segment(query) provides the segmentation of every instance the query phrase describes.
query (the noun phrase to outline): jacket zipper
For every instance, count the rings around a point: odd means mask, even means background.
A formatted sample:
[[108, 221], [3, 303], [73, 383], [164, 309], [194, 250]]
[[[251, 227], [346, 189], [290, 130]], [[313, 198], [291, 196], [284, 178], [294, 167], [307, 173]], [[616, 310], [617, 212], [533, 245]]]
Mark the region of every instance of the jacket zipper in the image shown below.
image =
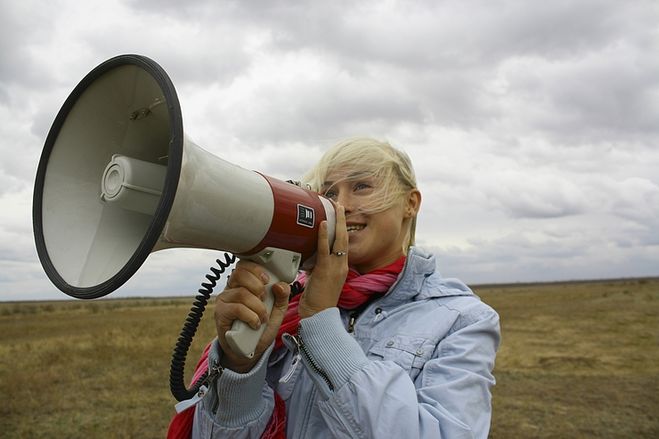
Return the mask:
[[[189, 399], [178, 402], [175, 406], [176, 412], [180, 413], [185, 410], [196, 405], [207, 396], [215, 380], [222, 374], [224, 369], [218, 364], [214, 364], [204, 379], [199, 383], [199, 387], [196, 393]], [[216, 398], [212, 406], [213, 413], [215, 413], [219, 404], [219, 398]]]
[[279, 380], [280, 383], [287, 383], [291, 378], [295, 372], [301, 359], [301, 355], [299, 349], [297, 349], [299, 350], [295, 353], [288, 370]]
[[[355, 327], [357, 320], [362, 313], [374, 302], [368, 301], [357, 308], [352, 310], [349, 315], [348, 325], [347, 330], [348, 333], [353, 334], [355, 331]], [[380, 314], [379, 313], [380, 308], [377, 308], [376, 314]]]
[[[222, 374], [224, 369], [217, 363], [212, 365], [211, 369], [205, 381], [208, 385], [210, 387], [212, 383], [216, 381]], [[213, 402], [211, 410], [213, 414], [216, 414], [219, 404], [219, 396], [216, 395]]]
[[349, 315], [349, 319], [347, 331], [349, 333], [354, 333], [354, 327], [359, 313], [355, 311], [354, 311]]
[[305, 358], [307, 363], [314, 373], [320, 376], [327, 385], [332, 392], [334, 387], [329, 378], [326, 372], [322, 370], [318, 364], [313, 359], [309, 353], [301, 337], [302, 331], [302, 327], [298, 326], [298, 335], [290, 336], [295, 343], [298, 349], [298, 352], [302, 353], [303, 357]]

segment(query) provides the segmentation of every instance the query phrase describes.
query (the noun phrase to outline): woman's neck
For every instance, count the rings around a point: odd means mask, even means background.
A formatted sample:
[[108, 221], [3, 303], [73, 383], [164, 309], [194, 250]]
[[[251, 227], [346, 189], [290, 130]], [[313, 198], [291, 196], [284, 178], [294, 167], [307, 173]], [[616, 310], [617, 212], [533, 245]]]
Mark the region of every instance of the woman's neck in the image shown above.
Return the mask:
[[367, 263], [353, 265], [349, 266], [358, 272], [358, 273], [362, 275], [387, 266], [391, 265], [405, 255], [401, 250], [400, 252], [381, 258], [376, 261], [371, 261]]

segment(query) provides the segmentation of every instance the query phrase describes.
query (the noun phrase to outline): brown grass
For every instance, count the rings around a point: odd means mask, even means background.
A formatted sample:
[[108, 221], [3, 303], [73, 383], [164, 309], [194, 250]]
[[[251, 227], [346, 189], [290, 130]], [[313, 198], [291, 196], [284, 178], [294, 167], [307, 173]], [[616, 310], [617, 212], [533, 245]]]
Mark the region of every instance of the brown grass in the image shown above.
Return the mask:
[[495, 373], [498, 382], [494, 392], [494, 412], [491, 438], [519, 437], [548, 438], [659, 438], [659, 279], [643, 279], [608, 282], [572, 283], [475, 288], [481, 297], [501, 313], [503, 340], [497, 360]]
[[[503, 341], [497, 360], [493, 418], [491, 438], [580, 438], [659, 437], [659, 279], [621, 281], [475, 287], [477, 293], [501, 313]], [[128, 299], [118, 300], [18, 303], [0, 303], [0, 436], [13, 438], [66, 437], [122, 437], [163, 438], [175, 403], [169, 392], [168, 381], [170, 355], [181, 325], [189, 309], [191, 299]], [[213, 326], [208, 311], [191, 350], [191, 357], [197, 357], [203, 346], [212, 336]]]
[[[4, 401], [0, 408], [0, 435], [31, 438], [48, 437], [74, 438], [79, 437], [164, 437], [175, 401], [169, 392], [169, 368], [170, 356], [181, 325], [189, 309], [192, 300], [145, 300], [116, 300], [37, 303], [0, 304], [0, 391]], [[212, 324], [203, 324], [193, 344], [190, 364], [194, 365], [204, 343], [211, 339]]]

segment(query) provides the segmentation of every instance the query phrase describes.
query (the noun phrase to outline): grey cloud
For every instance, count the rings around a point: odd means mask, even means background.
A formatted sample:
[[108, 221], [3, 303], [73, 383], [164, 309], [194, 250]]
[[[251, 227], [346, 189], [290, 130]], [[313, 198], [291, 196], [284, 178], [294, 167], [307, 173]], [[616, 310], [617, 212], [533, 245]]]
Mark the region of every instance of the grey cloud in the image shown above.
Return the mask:
[[43, 270], [37, 261], [36, 257], [29, 260], [12, 260], [4, 258], [0, 259], [0, 293], [3, 300], [19, 300], [42, 299], [44, 291], [57, 291], [55, 287], [49, 284]]
[[[659, 109], [651, 96], [657, 92], [656, 62], [647, 60], [657, 50], [650, 33], [658, 15], [649, 2], [640, 2], [635, 9], [627, 3], [594, 1], [578, 2], [508, 2], [503, 8], [484, 1], [477, 7], [446, 3], [431, 5], [419, 2], [398, 10], [383, 12], [370, 2], [357, 3], [344, 14], [336, 14], [329, 6], [312, 9], [273, 7], [252, 17], [273, 29], [275, 49], [286, 51], [312, 47], [335, 59], [335, 63], [365, 80], [364, 65], [388, 72], [391, 81], [407, 84], [409, 93], [418, 99], [424, 117], [416, 120], [450, 126], [472, 127], [482, 123], [530, 118], [531, 126], [561, 141], [581, 142], [593, 139], [604, 141], [629, 137], [637, 133], [655, 133]], [[483, 83], [496, 78], [498, 68], [509, 60], [515, 61], [520, 58], [539, 60], [506, 79], [510, 81], [510, 93], [529, 97], [508, 110], [500, 106], [499, 97], [482, 88]], [[647, 51], [639, 53], [619, 43], [621, 39], [647, 38]], [[360, 13], [370, 13], [373, 20], [362, 20]], [[619, 64], [611, 61], [622, 56]]]
[[[2, 166], [0, 170], [0, 195], [22, 190], [26, 188], [29, 184], [26, 180], [25, 175], [26, 172], [16, 172], [16, 169], [11, 169], [11, 164], [17, 163], [13, 159], [12, 162]], [[25, 164], [21, 162], [19, 170], [25, 169]]]
[[[34, 116], [30, 131], [36, 138], [44, 142], [59, 110], [56, 104], [48, 106], [45, 106], [39, 109]], [[65, 102], [63, 101], [58, 103], [61, 105]]]
[[[650, 97], [657, 84], [652, 61], [643, 61], [641, 53], [629, 53], [624, 47], [617, 52], [606, 51], [622, 38], [647, 38], [652, 53], [653, 39], [646, 37], [658, 12], [647, 2], [638, 2], [636, 8], [622, 2], [593, 0], [581, 2], [505, 2], [495, 7], [491, 2], [448, 3], [412, 2], [389, 9], [378, 7], [379, 2], [316, 2], [307, 7], [286, 2], [190, 2], [185, 6], [182, 20], [208, 27], [212, 35], [211, 22], [228, 29], [261, 29], [265, 51], [271, 53], [312, 52], [321, 53], [325, 60], [353, 76], [356, 88], [377, 81], [384, 97], [393, 83], [416, 103], [411, 106], [398, 96], [390, 97], [385, 104], [366, 102], [372, 110], [400, 107], [400, 113], [419, 124], [434, 124], [472, 128], [491, 123], [504, 123], [503, 129], [515, 129], [515, 119], [524, 118], [534, 127], [559, 141], [582, 142], [594, 138], [602, 141], [630, 137], [630, 131], [654, 133], [659, 109]], [[176, 77], [199, 80], [235, 76], [248, 67], [243, 55], [232, 40], [230, 50], [206, 47], [213, 63], [194, 50], [188, 62], [169, 62]], [[317, 126], [309, 121], [324, 116], [323, 111], [337, 111], [301, 98], [290, 102], [281, 116], [300, 119], [290, 122], [301, 129], [316, 130]], [[500, 95], [484, 88], [483, 84], [496, 79], [500, 73], [508, 83], [508, 94], [527, 97], [508, 108], [501, 106]], [[179, 7], [172, 2], [133, 2], [133, 6], [153, 14]], [[501, 66], [525, 58], [539, 61], [517, 71], [498, 73]], [[276, 121], [269, 130], [278, 138], [293, 126]], [[618, 66], [609, 59], [610, 54], [627, 56], [626, 63]], [[171, 56], [187, 59], [186, 54], [176, 53]], [[217, 38], [217, 45], [222, 46], [224, 38]], [[361, 102], [348, 102], [359, 109]], [[340, 110], [350, 112], [350, 105]]]
[[441, 273], [448, 277], [458, 277], [470, 283], [513, 282], [528, 282], [646, 276], [656, 273], [656, 261], [659, 256], [659, 247], [650, 244], [627, 246], [605, 237], [600, 229], [588, 231], [573, 231], [560, 240], [547, 237], [540, 239], [531, 239], [526, 235], [530, 232], [521, 232], [498, 239], [472, 241], [470, 247], [432, 247], [438, 256], [438, 265]]
[[[0, 116], [0, 150], [7, 159], [0, 162], [1, 205], [0, 248], [12, 261], [0, 261], [0, 271], [26, 274], [0, 283], [0, 290], [46, 291], [49, 285], [41, 272], [37, 274], [28, 207], [32, 180], [45, 135], [64, 99], [85, 73], [109, 56], [130, 52], [149, 55], [169, 72], [182, 100], [186, 130], [201, 135], [200, 144], [236, 163], [282, 178], [299, 177], [325, 148], [344, 136], [367, 135], [387, 139], [411, 152], [425, 198], [420, 223], [422, 243], [438, 249], [441, 272], [470, 281], [524, 281], [656, 274], [659, 257], [659, 204], [656, 149], [659, 91], [656, 26], [659, 10], [655, 0], [511, 1], [312, 2], [264, 1], [127, 1], [105, 5], [102, 14], [87, 16], [93, 9], [58, 1], [46, 3], [1, 1], [3, 13], [0, 17]], [[171, 255], [155, 257], [120, 294], [163, 294], [163, 284], [178, 292], [195, 290], [207, 261], [177, 250]]]
[[545, 173], [544, 175], [532, 171], [526, 172], [500, 170], [488, 175], [488, 179], [479, 181], [480, 188], [490, 199], [510, 215], [517, 218], [553, 218], [577, 214], [583, 211], [585, 204], [585, 199], [578, 185], [559, 176]]
[[0, 52], [2, 56], [0, 60], [0, 96], [6, 99], [9, 94], [9, 89], [17, 84], [34, 89], [44, 89], [50, 86], [52, 82], [43, 69], [43, 60], [39, 58], [37, 49], [43, 44], [47, 43], [52, 34], [56, 22], [52, 19], [57, 9], [56, 1], [45, 3], [31, 0], [12, 2], [3, 0], [0, 4], [1, 13], [0, 18]]
[[499, 58], [536, 56], [558, 59], [578, 57], [592, 51], [596, 51], [618, 40], [621, 36], [629, 34], [630, 29], [637, 30], [640, 25], [642, 32], [654, 21], [646, 15], [652, 11], [651, 2], [643, 1], [635, 4], [645, 3], [645, 8], [630, 7], [632, 2], [623, 3], [612, 0], [590, 0], [575, 2], [568, 0], [550, 2], [534, 1], [521, 2], [507, 1], [502, 5], [485, 2], [479, 10], [474, 28], [479, 30], [473, 35], [477, 42], [474, 46], [481, 46], [483, 55], [497, 54]]
[[[21, 114], [4, 113], [5, 108], [0, 107], [0, 114], [4, 114], [3, 125], [0, 125], [0, 153], [4, 156], [0, 163], [0, 196], [8, 194], [15, 196], [31, 186], [31, 181], [36, 171], [37, 164], [40, 150], [41, 140], [30, 135], [29, 131], [30, 121], [25, 119], [30, 115]], [[5, 213], [5, 217], [10, 216]]]
[[231, 2], [232, 8], [224, 8], [225, 12], [241, 20], [273, 29], [275, 47], [288, 50], [312, 46], [332, 54], [343, 60], [354, 59], [360, 64], [366, 61], [406, 67], [413, 69], [447, 69], [477, 65], [481, 67], [495, 66], [498, 61], [513, 56], [528, 56], [571, 57], [610, 44], [623, 35], [628, 35], [632, 25], [635, 33], [642, 32], [653, 24], [652, 15], [658, 13], [649, 1], [636, 2], [636, 7], [616, 1], [591, 0], [578, 2], [565, 0], [547, 3], [539, 1], [531, 2], [505, 1], [494, 4], [488, 1], [446, 2], [419, 1], [396, 4], [384, 9], [378, 1], [342, 2], [316, 2], [311, 8], [285, 2], [264, 2], [255, 7], [253, 2]]
[[9, 105], [10, 97], [8, 90], [4, 84], [0, 83], [0, 104], [7, 105]]
[[[659, 118], [659, 105], [650, 97], [659, 95], [658, 63], [645, 57], [650, 54], [639, 53], [632, 49], [622, 49], [601, 53], [594, 57], [567, 63], [559, 63], [546, 61], [523, 63], [508, 78], [510, 82], [510, 95], [521, 99], [509, 111], [518, 111], [522, 105], [530, 110], [518, 116], [528, 122], [529, 127], [543, 133], [558, 143], [577, 144], [591, 142], [639, 141], [648, 146], [647, 142], [659, 134], [655, 121]], [[616, 55], [621, 59], [616, 62], [611, 60]]]
[[[105, 32], [90, 31], [80, 36], [91, 46], [94, 52], [108, 54], [107, 57], [118, 55], [117, 50], [127, 53], [135, 53], [151, 58], [163, 67], [172, 80], [177, 89], [187, 84], [201, 84], [208, 87], [215, 83], [226, 84], [246, 71], [250, 64], [250, 59], [244, 48], [243, 34], [234, 28], [228, 27], [221, 32], [211, 29], [206, 34], [206, 38], [192, 39], [194, 24], [181, 23], [182, 30], [176, 27], [168, 32], [166, 28], [158, 29], [162, 36], [162, 40], [133, 41], [134, 37], [129, 28], [122, 29], [115, 26]], [[158, 26], [157, 18], [149, 17], [149, 25]], [[109, 31], [117, 34], [109, 41], [106, 36]], [[135, 25], [134, 22], [121, 25], [130, 27]], [[180, 30], [183, 34], [179, 35]]]
[[[221, 0], [216, 1], [198, 0], [190, 0], [183, 2], [175, 0], [125, 0], [124, 3], [133, 10], [145, 13], [157, 15], [168, 19], [173, 16], [189, 21], [193, 20], [198, 22], [202, 22], [208, 20], [215, 20], [228, 13], [234, 8], [231, 1]], [[251, 5], [257, 2], [250, 2]]]
[[[338, 56], [418, 68], [451, 68], [456, 65], [464, 66], [494, 56], [496, 58], [538, 52], [546, 53], [554, 48], [573, 53], [582, 44], [575, 46], [578, 39], [589, 41], [599, 38], [614, 38], [616, 26], [611, 25], [610, 14], [615, 17], [616, 12], [593, 1], [576, 4], [572, 2], [506, 2], [504, 6], [485, 1], [456, 3], [444, 2], [408, 2], [388, 8], [379, 8], [379, 2], [364, 1], [347, 3], [319, 3], [309, 9], [276, 1], [269, 7], [252, 8], [252, 3], [244, 3], [234, 13], [245, 20], [253, 20], [277, 30], [275, 41], [280, 48], [287, 49], [311, 45], [330, 51]], [[556, 32], [556, 28], [562, 28], [563, 32]]]
[[[202, 281], [206, 282], [205, 275], [211, 272], [209, 267], [217, 267], [215, 260], [219, 258], [224, 261], [223, 252], [195, 249], [177, 249], [155, 252], [150, 255], [140, 269], [124, 286], [112, 293], [112, 297], [135, 296], [135, 291], [140, 291], [143, 295], [160, 296], [170, 296], [175, 295], [192, 297], [196, 295]], [[221, 292], [227, 277], [223, 277], [215, 288], [216, 293]]]
[[282, 143], [278, 143], [274, 146], [270, 146], [263, 149], [256, 156], [260, 155], [264, 157], [261, 166], [255, 169], [283, 180], [300, 180], [303, 174], [307, 172], [316, 162], [320, 157], [323, 151], [329, 144], [316, 145], [310, 146], [303, 143], [292, 144]]
[[609, 193], [613, 199], [613, 204], [611, 207], [611, 211], [620, 216], [634, 221], [644, 225], [652, 225], [659, 237], [659, 184], [644, 178], [633, 177], [617, 183], [611, 188]]
[[363, 78], [348, 78], [340, 81], [333, 77], [334, 71], [316, 72], [321, 75], [320, 80], [305, 77], [289, 76], [286, 83], [267, 84], [255, 90], [252, 99], [237, 108], [209, 109], [214, 119], [224, 121], [227, 129], [248, 143], [302, 141], [313, 144], [319, 139], [335, 139], [360, 133], [383, 132], [392, 125], [421, 119], [421, 113], [418, 102], [404, 93], [398, 93], [390, 89], [386, 83], [373, 81]]
[[27, 216], [23, 225], [19, 227], [9, 224], [0, 226], [0, 258], [0, 262], [8, 264], [15, 264], [25, 262], [35, 262], [37, 259], [35, 246], [32, 231], [31, 217]]

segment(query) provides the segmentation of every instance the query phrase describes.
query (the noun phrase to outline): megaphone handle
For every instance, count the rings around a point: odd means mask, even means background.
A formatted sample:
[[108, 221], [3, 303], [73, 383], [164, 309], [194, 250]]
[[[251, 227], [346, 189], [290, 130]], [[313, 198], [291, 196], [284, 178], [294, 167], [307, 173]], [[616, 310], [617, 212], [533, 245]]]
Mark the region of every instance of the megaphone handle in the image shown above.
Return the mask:
[[[253, 329], [243, 321], [237, 320], [232, 324], [231, 330], [227, 331], [225, 335], [227, 342], [233, 351], [247, 358], [253, 358], [257, 344], [267, 326], [267, 322], [262, 324], [259, 328]], [[270, 315], [274, 302], [274, 296], [272, 292], [272, 287], [279, 281], [267, 268], [266, 271], [272, 281], [265, 286], [266, 291], [264, 300], [263, 300], [268, 316]]]
[[[265, 287], [266, 291], [264, 303], [269, 317], [274, 303], [274, 296], [272, 292], [272, 287], [278, 282], [283, 281], [289, 283], [294, 281], [300, 265], [301, 254], [282, 249], [268, 247], [256, 254], [243, 257], [241, 259], [248, 259], [261, 265], [270, 278], [270, 282]], [[247, 358], [253, 358], [256, 347], [268, 323], [264, 323], [257, 329], [253, 329], [243, 321], [235, 320], [231, 329], [225, 333], [225, 337], [231, 349], [235, 352]]]

